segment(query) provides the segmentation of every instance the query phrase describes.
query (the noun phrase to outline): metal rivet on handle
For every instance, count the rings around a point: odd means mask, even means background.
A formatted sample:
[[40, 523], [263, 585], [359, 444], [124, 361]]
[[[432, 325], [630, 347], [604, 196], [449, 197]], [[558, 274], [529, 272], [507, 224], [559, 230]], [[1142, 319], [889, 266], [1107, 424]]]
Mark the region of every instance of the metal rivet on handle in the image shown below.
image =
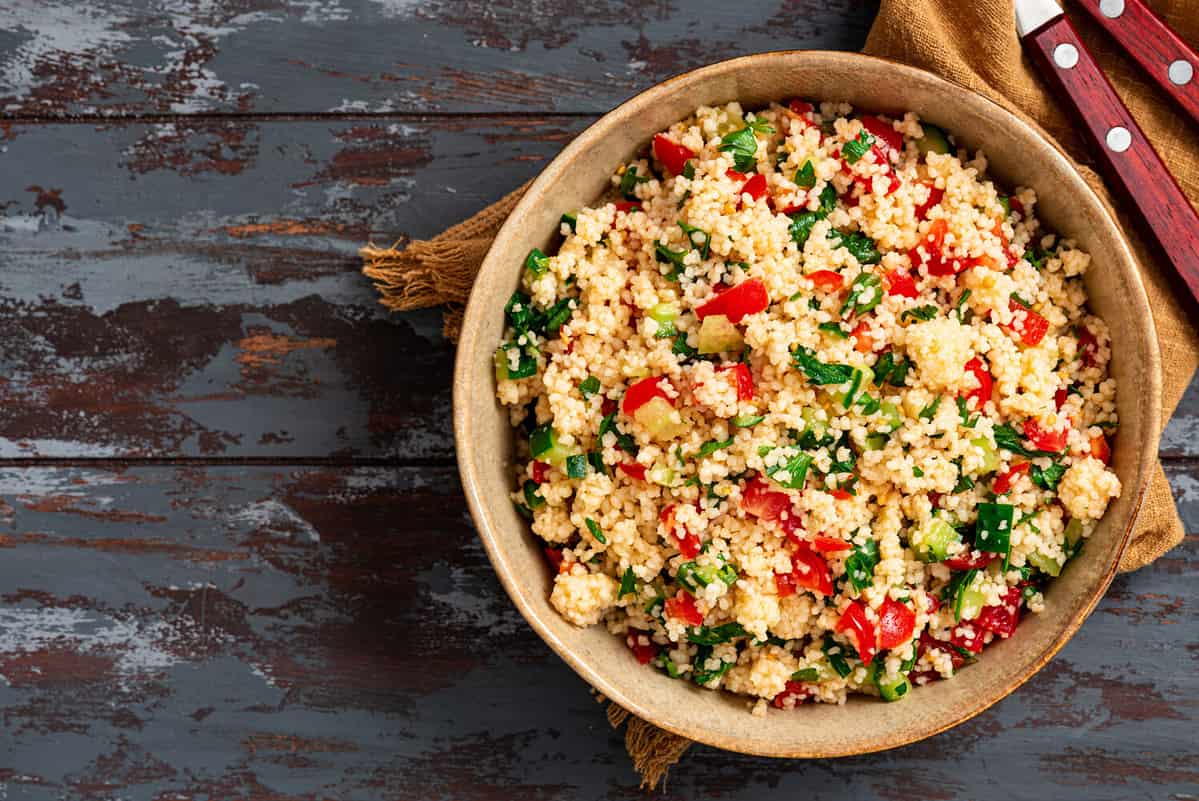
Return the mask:
[[1070, 69], [1077, 65], [1079, 58], [1079, 53], [1076, 47], [1069, 43], [1060, 43], [1054, 50], [1053, 55], [1053, 59], [1056, 65], [1063, 69]]
[[1127, 150], [1131, 146], [1132, 140], [1132, 136], [1128, 129], [1121, 126], [1115, 126], [1108, 131], [1106, 137], [1106, 143], [1109, 149], [1117, 153], [1121, 153]]
[[1170, 64], [1168, 70], [1168, 76], [1171, 82], [1180, 86], [1188, 83], [1194, 78], [1194, 68], [1192, 64], [1185, 60], [1179, 59]]
[[1099, 9], [1104, 16], [1110, 18], [1117, 18], [1123, 14], [1125, 10], [1125, 4], [1124, 0], [1102, 0], [1099, 4]]

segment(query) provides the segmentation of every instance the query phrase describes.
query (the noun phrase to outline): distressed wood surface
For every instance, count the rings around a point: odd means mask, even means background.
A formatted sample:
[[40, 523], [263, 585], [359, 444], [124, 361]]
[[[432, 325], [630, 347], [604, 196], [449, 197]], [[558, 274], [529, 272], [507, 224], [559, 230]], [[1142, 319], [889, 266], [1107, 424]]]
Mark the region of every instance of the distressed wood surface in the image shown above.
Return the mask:
[[[640, 797], [623, 745], [585, 685], [529, 630], [497, 583], [471, 528], [453, 469], [449, 385], [453, 348], [439, 337], [439, 314], [384, 315], [357, 270], [357, 245], [431, 235], [530, 178], [599, 112], [674, 72], [735, 54], [790, 47], [858, 48], [877, 4], [852, 0], [759, 0], [738, 4], [633, 0], [505, 2], [462, 0], [238, 0], [78, 3], [12, 0], [0, 4], [0, 680], [0, 799], [109, 799], [285, 801], [316, 799], [576, 799]], [[1189, 799], [1199, 784], [1196, 584], [1199, 537], [1147, 569], [1121, 578], [1063, 653], [1017, 693], [965, 726], [897, 752], [839, 761], [775, 762], [697, 748], [671, 774], [662, 799]], [[1188, 528], [1199, 530], [1199, 381], [1168, 426], [1160, 449]]]

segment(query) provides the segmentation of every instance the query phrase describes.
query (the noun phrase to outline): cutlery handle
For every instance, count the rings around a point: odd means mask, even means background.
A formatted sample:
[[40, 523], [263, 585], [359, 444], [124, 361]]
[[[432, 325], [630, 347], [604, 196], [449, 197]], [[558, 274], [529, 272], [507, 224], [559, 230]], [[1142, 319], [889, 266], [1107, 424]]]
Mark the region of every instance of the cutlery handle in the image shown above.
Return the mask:
[[1084, 9], [1119, 42], [1122, 47], [1195, 121], [1199, 123], [1199, 55], [1140, 0], [1078, 0]]
[[1066, 17], [1062, 15], [1025, 37], [1025, 43], [1046, 79], [1070, 101], [1109, 177], [1129, 195], [1164, 254], [1185, 282], [1195, 300], [1199, 303], [1199, 216], [1114, 90]]

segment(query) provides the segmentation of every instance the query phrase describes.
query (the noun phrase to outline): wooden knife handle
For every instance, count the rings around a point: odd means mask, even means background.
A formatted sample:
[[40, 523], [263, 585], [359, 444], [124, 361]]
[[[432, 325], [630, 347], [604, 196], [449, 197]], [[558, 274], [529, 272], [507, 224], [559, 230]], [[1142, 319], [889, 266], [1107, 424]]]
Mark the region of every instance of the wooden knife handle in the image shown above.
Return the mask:
[[1118, 41], [1152, 79], [1158, 83], [1195, 121], [1199, 123], [1199, 55], [1140, 0], [1079, 0], [1079, 4]]
[[1195, 300], [1199, 303], [1199, 216], [1081, 41], [1068, 19], [1063, 14], [1025, 38], [1025, 44], [1044, 75], [1071, 103], [1093, 147], [1093, 151], [1113, 181], [1125, 191], [1139, 211], [1156, 241], [1188, 287]]

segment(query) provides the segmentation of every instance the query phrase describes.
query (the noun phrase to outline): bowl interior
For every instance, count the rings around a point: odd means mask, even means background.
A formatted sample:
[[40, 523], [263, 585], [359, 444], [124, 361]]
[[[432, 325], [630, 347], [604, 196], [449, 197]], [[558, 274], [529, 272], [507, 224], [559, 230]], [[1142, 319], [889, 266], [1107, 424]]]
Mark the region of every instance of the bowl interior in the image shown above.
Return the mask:
[[[547, 643], [593, 686], [637, 715], [677, 733], [726, 749], [771, 756], [826, 757], [881, 750], [926, 737], [971, 717], [1012, 691], [1050, 658], [1081, 623], [1109, 584], [1141, 500], [1158, 443], [1159, 357], [1148, 304], [1130, 252], [1117, 227], [1073, 168], [1036, 130], [982, 97], [912, 68], [850, 53], [784, 52], [739, 58], [676, 77], [627, 102], [588, 129], [543, 172], [500, 232], [479, 274], [466, 315], [455, 377], [455, 422], [460, 470], [474, 519], [501, 580], [520, 610]], [[494, 397], [491, 355], [503, 332], [502, 306], [517, 284], [525, 253], [553, 244], [560, 213], [589, 204], [603, 191], [613, 170], [658, 132], [700, 106], [739, 100], [746, 109], [794, 96], [851, 102], [855, 107], [887, 112], [912, 111], [954, 133], [968, 148], [985, 150], [993, 178], [1005, 185], [1035, 187], [1043, 226], [1073, 238], [1094, 257], [1086, 281], [1093, 310], [1110, 324], [1115, 342], [1111, 371], [1119, 383], [1120, 434], [1115, 439], [1113, 464], [1125, 488], [1079, 556], [1050, 588], [1044, 613], [1028, 616], [1013, 639], [990, 646], [983, 659], [951, 680], [919, 688], [901, 704], [854, 697], [844, 706], [811, 705], [791, 714], [748, 715], [745, 698], [698, 689], [638, 665], [623, 643], [599, 625], [582, 631], [561, 619], [548, 602], [552, 581], [539, 545], [509, 501], [513, 433]]]

